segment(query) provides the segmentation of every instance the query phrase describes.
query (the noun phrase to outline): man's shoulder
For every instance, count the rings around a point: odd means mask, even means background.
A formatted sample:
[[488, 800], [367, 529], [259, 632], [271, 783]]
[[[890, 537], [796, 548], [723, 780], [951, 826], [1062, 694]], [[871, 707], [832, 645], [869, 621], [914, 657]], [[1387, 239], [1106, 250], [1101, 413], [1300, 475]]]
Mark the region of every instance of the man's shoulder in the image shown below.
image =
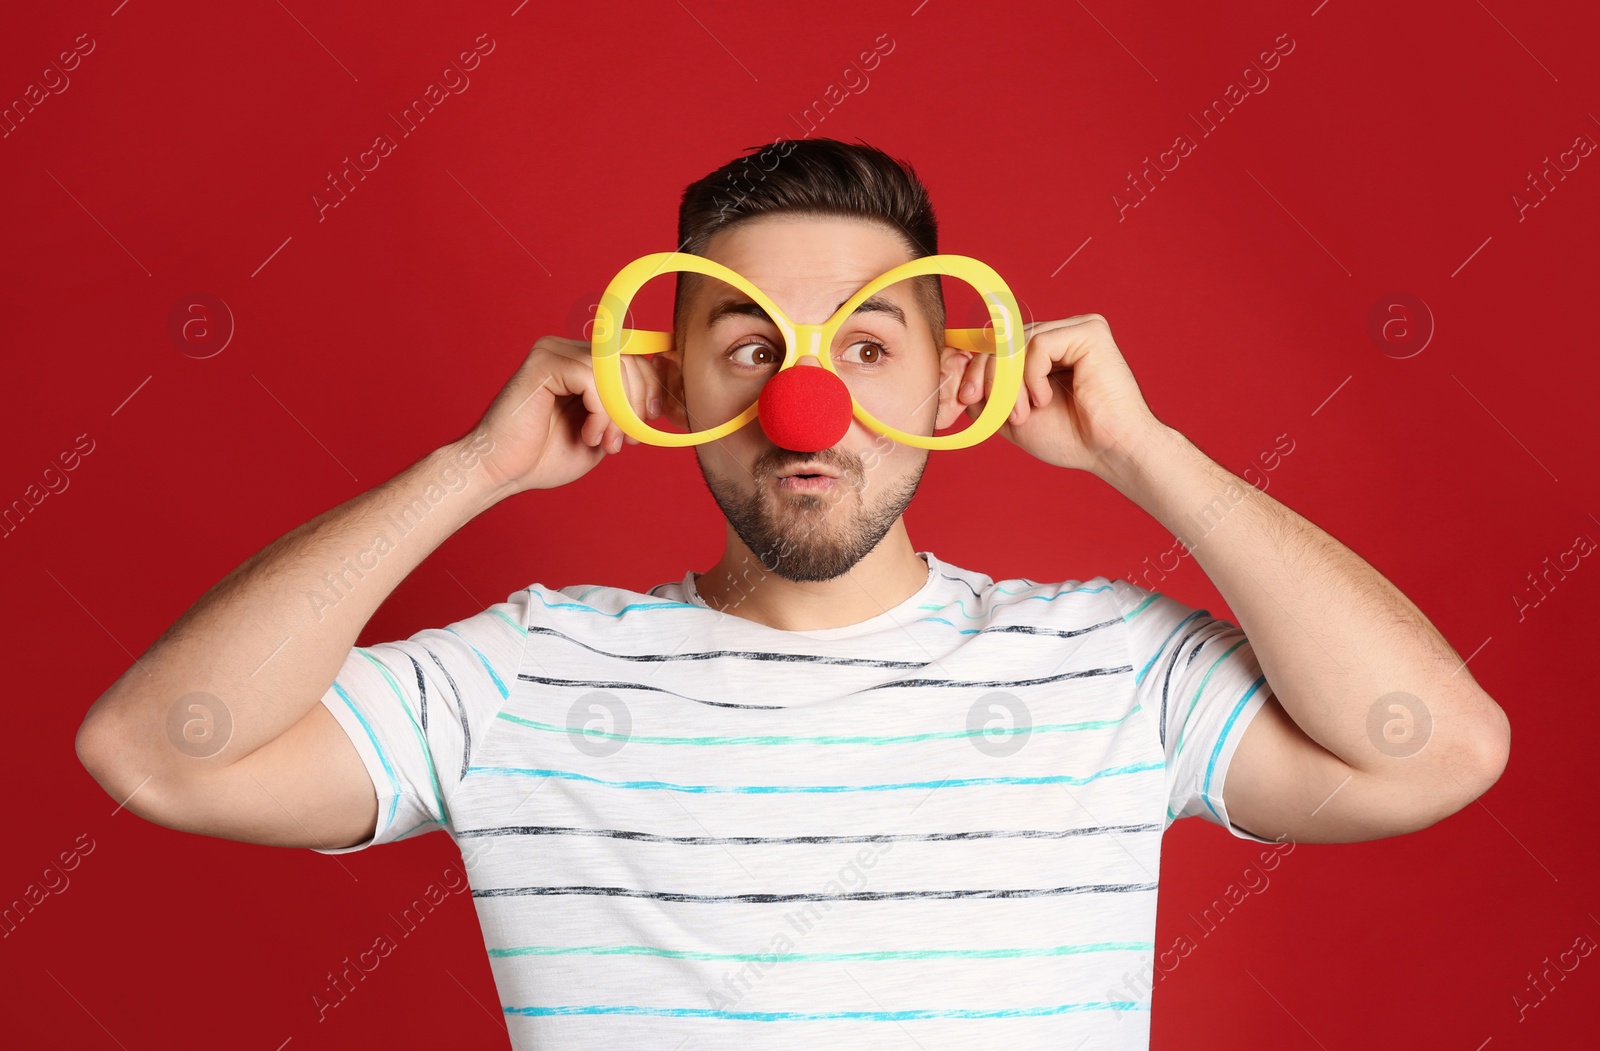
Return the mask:
[[941, 584], [940, 590], [949, 601], [963, 601], [970, 606], [975, 603], [994, 617], [1004, 616], [1010, 619], [1094, 619], [1113, 606], [1119, 581], [1099, 575], [1086, 579], [1042, 580], [1019, 576], [995, 578], [991, 575], [939, 560], [934, 567]]
[[606, 584], [571, 584], [558, 587], [534, 582], [521, 591], [532, 616], [581, 617], [599, 615], [617, 617], [638, 610], [706, 610], [704, 606], [689, 601], [681, 581], [671, 581], [654, 585], [642, 591], [623, 586]]

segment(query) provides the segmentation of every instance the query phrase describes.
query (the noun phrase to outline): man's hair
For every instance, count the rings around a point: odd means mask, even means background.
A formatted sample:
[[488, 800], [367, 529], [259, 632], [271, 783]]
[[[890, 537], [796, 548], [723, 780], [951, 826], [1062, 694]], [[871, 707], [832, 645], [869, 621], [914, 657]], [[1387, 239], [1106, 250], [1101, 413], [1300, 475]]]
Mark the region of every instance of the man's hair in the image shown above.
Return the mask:
[[[753, 156], [738, 157], [690, 185], [684, 191], [679, 210], [678, 251], [701, 255], [713, 236], [744, 221], [768, 215], [859, 218], [877, 221], [897, 233], [914, 259], [938, 253], [938, 226], [929, 194], [910, 166], [863, 142], [857, 145], [826, 138], [799, 140], [781, 139], [764, 147], [746, 147], [746, 152], [760, 150]], [[938, 275], [925, 275], [913, 279], [937, 349], [944, 346], [945, 305]], [[698, 276], [679, 272], [674, 301], [674, 327], [681, 333], [678, 318]]]

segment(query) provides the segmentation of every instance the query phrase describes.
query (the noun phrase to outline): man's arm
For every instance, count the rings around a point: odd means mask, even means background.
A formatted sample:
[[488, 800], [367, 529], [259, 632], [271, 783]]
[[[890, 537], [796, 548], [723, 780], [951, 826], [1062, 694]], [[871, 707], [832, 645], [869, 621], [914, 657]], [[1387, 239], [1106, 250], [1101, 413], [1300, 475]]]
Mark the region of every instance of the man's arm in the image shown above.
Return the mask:
[[1509, 724], [1504, 712], [1474, 681], [1460, 657], [1413, 603], [1359, 556], [1298, 514], [1212, 461], [1179, 432], [1154, 420], [1146, 430], [1106, 455], [1096, 473], [1181, 538], [1233, 611], [1274, 694], [1247, 726], [1226, 774], [1225, 797], [1232, 822], [1257, 836], [1311, 842], [1345, 842], [1385, 837], [1423, 828], [1464, 807], [1494, 784], [1508, 760]]
[[[398, 583], [450, 535], [493, 503], [523, 490], [556, 488], [578, 478], [634, 440], [611, 421], [598, 394], [588, 341], [548, 336], [540, 338], [473, 430], [386, 482], [286, 534], [243, 563], [209, 591], [93, 704], [77, 732], [78, 758], [110, 795], [144, 818], [171, 828], [258, 843], [326, 849], [350, 848], [373, 837], [376, 829], [377, 791], [355, 745], [320, 699], [331, 688], [367, 620]], [[666, 394], [655, 365], [633, 354], [623, 364], [626, 395], [640, 418], [655, 419]]]
[[[109, 794], [142, 818], [180, 830], [273, 845], [341, 848], [371, 838], [378, 807], [372, 781], [345, 732], [320, 701], [371, 615], [399, 583], [448, 536], [504, 495], [479, 460], [480, 447], [470, 435], [432, 453], [399, 475], [304, 524], [260, 550], [207, 592], [91, 706], [76, 736], [79, 759]], [[414, 507], [427, 508], [413, 529], [375, 556], [374, 538], [396, 532], [386, 524]]]

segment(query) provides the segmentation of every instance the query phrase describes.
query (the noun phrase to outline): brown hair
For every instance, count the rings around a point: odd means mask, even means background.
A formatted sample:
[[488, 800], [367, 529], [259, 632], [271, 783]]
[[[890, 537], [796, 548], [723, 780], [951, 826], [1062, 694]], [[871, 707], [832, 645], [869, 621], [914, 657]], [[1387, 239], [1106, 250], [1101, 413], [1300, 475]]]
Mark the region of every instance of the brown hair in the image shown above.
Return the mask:
[[[929, 194], [910, 166], [861, 141], [859, 146], [827, 138], [780, 140], [764, 147], [747, 147], [760, 153], [736, 158], [686, 187], [679, 207], [678, 251], [700, 255], [714, 235], [745, 220], [773, 214], [863, 218], [885, 224], [899, 235], [914, 259], [938, 253], [938, 226]], [[938, 275], [914, 278], [937, 347], [944, 346], [945, 307]], [[696, 276], [679, 272], [674, 303], [674, 325], [690, 290], [685, 283]]]

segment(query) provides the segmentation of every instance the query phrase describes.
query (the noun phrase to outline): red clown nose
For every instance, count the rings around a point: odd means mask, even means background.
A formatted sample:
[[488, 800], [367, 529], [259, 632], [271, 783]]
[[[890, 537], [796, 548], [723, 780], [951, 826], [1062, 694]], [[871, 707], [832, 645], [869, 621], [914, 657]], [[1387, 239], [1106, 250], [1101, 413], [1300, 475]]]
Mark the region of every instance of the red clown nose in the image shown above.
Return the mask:
[[782, 370], [764, 385], [758, 398], [758, 419], [763, 430], [774, 444], [794, 451], [817, 452], [837, 444], [845, 435], [853, 418], [852, 400], [848, 389], [836, 374], [821, 366], [796, 366]]

